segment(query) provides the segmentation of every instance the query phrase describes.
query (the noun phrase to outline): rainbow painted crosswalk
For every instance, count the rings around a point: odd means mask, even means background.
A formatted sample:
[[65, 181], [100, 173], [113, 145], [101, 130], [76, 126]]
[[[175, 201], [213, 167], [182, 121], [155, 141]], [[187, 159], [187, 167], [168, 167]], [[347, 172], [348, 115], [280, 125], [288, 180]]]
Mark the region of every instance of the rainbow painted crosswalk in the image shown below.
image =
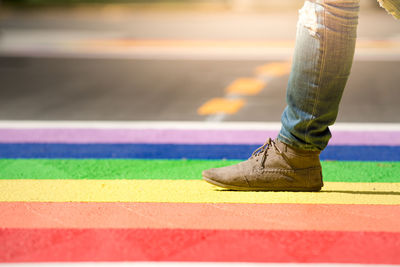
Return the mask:
[[333, 128], [333, 137], [328, 148], [321, 154], [325, 186], [321, 192], [235, 192], [214, 187], [201, 180], [201, 170], [208, 168], [230, 165], [246, 158], [269, 137], [276, 136], [280, 124], [271, 123], [132, 122], [48, 122], [2, 121], [0, 125], [0, 263], [87, 262], [183, 262], [312, 263], [355, 264], [400, 264], [400, 124], [339, 124]]

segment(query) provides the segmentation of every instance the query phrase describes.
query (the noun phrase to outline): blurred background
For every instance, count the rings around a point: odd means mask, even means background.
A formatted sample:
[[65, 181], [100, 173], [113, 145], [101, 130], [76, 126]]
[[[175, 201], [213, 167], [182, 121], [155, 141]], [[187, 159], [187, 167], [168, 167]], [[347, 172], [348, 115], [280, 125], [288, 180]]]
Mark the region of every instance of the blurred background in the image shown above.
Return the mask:
[[[124, 0], [115, 1], [85, 0], [2, 0], [0, 15], [0, 120], [173, 120], [204, 121], [278, 121], [285, 105], [285, 94], [294, 44], [298, 11], [304, 3], [300, 0], [275, 1], [271, 0]], [[338, 121], [343, 122], [400, 122], [400, 23], [387, 14], [374, 0], [361, 0], [361, 7], [356, 55], [351, 76], [344, 94]]]

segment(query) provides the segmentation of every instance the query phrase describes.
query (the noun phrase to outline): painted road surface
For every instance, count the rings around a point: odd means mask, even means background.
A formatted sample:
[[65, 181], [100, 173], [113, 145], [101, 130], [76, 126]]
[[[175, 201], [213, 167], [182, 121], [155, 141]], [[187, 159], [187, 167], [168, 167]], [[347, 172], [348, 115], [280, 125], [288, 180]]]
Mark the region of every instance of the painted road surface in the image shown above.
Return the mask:
[[279, 128], [279, 123], [144, 122], [45, 122], [1, 121], [0, 129], [0, 263], [85, 262], [140, 262], [150, 265], [154, 262], [170, 262], [171, 266], [180, 265], [176, 262], [224, 262], [271, 263], [392, 264], [400, 264], [400, 124], [338, 124], [332, 129], [334, 138], [322, 158], [324, 186], [321, 192], [238, 192], [219, 189], [201, 180], [202, 169], [233, 164], [245, 158], [269, 136], [275, 136]]
[[213, 12], [203, 13], [117, 12], [107, 9], [91, 14], [61, 12], [31, 13], [10, 11], [0, 19], [2, 31], [0, 42], [0, 120], [0, 137], [0, 261], [3, 266], [100, 266], [197, 266], [205, 263], [209, 266], [330, 266], [389, 265], [400, 264], [400, 133], [399, 105], [400, 49], [399, 24], [382, 10], [361, 12], [355, 60], [343, 99], [331, 142], [321, 156], [325, 186], [319, 193], [289, 192], [238, 192], [220, 189], [201, 180], [202, 170], [236, 163], [246, 158], [269, 137], [276, 137], [280, 124], [257, 122], [278, 121], [285, 105], [285, 90], [290, 70], [297, 16], [297, 10], [279, 14]]

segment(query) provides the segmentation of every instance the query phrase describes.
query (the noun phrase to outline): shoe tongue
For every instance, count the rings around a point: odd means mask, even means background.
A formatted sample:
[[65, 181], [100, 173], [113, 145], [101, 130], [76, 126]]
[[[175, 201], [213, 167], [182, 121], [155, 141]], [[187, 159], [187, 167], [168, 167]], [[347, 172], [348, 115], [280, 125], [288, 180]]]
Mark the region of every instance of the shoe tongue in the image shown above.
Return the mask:
[[313, 154], [320, 154], [320, 151], [316, 151], [306, 150], [295, 148], [283, 142], [278, 139], [275, 140], [277, 146], [282, 152], [286, 152], [291, 151], [292, 153], [299, 154], [308, 154], [306, 155]]
[[279, 139], [274, 139], [276, 140], [272, 140], [276, 143], [276, 146], [283, 152], [287, 152], [288, 148], [288, 147], [291, 148], [288, 145], [280, 141]]

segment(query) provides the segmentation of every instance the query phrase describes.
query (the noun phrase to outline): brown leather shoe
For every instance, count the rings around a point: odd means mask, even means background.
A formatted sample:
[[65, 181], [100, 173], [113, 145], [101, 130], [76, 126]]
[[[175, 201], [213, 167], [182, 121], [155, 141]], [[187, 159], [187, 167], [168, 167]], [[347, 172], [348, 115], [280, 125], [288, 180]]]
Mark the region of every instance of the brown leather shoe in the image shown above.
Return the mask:
[[248, 160], [239, 163], [235, 165], [219, 168], [215, 168], [203, 171], [202, 175], [204, 180], [210, 183], [227, 189], [253, 191], [319, 191], [323, 185], [321, 166], [319, 156], [320, 152], [308, 151], [295, 149], [278, 140], [273, 140], [269, 139], [265, 144], [256, 150]]

